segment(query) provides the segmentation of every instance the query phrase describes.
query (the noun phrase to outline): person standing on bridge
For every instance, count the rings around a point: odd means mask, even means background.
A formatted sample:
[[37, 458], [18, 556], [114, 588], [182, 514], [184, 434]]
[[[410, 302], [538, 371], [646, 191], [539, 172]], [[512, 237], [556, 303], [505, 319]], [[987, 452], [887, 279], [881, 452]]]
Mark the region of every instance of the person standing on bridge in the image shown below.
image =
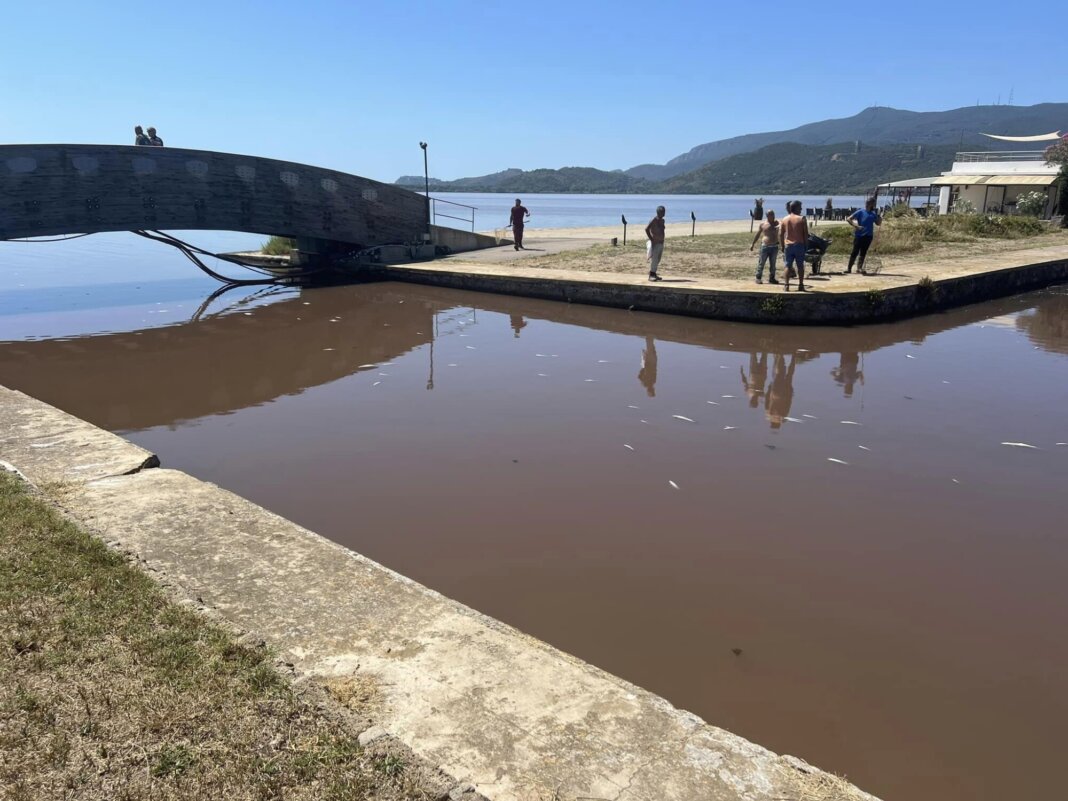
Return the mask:
[[145, 134], [141, 125], [137, 125], [134, 129], [135, 135], [135, 146], [147, 146], [151, 144], [149, 137]]
[[158, 136], [155, 128], [150, 126], [147, 130], [149, 140], [148, 144], [152, 146], [163, 147], [165, 142]]
[[516, 251], [523, 249], [523, 237], [525, 222], [530, 216], [530, 212], [521, 204], [521, 199], [517, 198], [514, 205], [510, 211], [510, 224], [513, 230], [514, 247]]

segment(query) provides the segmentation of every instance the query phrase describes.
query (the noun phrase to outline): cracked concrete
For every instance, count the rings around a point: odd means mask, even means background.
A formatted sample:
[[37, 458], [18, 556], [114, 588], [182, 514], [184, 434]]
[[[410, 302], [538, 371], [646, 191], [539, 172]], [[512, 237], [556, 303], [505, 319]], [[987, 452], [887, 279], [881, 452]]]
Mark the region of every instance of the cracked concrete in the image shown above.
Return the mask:
[[[325, 680], [357, 676], [376, 686], [376, 738], [386, 731], [414, 753], [494, 801], [540, 801], [584, 798], [617, 801], [769, 801], [800, 797], [796, 790], [810, 777], [828, 778], [799, 760], [782, 757], [671, 706], [669, 702], [447, 598], [218, 487], [169, 469], [139, 469], [153, 462], [151, 454], [27, 396], [0, 387], [0, 455], [37, 483], [63, 481], [76, 486], [62, 498], [70, 513], [116, 547], [127, 550], [224, 620], [267, 641], [303, 674]], [[850, 786], [846, 798], [872, 800]]]

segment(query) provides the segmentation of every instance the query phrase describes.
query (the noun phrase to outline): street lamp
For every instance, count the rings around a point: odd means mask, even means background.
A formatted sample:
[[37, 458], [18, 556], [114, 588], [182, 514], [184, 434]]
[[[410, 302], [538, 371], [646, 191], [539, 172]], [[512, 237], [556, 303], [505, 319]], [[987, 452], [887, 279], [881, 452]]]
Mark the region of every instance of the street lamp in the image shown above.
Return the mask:
[[422, 141], [419, 143], [424, 155], [424, 172], [425, 184], [426, 206], [426, 222], [427, 226], [426, 239], [429, 242], [431, 238], [431, 213], [430, 206], [429, 185], [428, 168], [427, 143]]

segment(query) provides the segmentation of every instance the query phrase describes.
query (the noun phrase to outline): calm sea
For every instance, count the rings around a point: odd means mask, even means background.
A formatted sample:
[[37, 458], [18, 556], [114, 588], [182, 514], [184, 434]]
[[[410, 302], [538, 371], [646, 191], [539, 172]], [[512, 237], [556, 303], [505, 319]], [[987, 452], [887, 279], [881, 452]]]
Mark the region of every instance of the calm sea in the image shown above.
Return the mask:
[[[508, 211], [518, 196], [531, 213], [530, 228], [563, 228], [616, 225], [621, 223], [621, 216], [626, 216], [629, 223], [645, 223], [653, 216], [658, 205], [666, 206], [668, 222], [688, 222], [692, 211], [698, 221], [747, 219], [754, 200], [753, 196], [734, 195], [528, 194], [522, 195], [499, 193], [452, 193], [431, 191], [431, 197], [437, 200], [438, 224], [470, 229], [471, 223], [444, 217], [448, 215], [470, 219], [470, 210], [450, 205], [457, 204], [474, 208], [474, 230], [489, 230], [505, 226], [509, 222]], [[765, 195], [763, 207], [783, 214], [787, 201], [800, 200], [805, 207], [824, 207], [828, 196], [801, 195], [797, 196]], [[860, 196], [839, 196], [832, 198], [836, 207], [860, 207], [865, 199]]]

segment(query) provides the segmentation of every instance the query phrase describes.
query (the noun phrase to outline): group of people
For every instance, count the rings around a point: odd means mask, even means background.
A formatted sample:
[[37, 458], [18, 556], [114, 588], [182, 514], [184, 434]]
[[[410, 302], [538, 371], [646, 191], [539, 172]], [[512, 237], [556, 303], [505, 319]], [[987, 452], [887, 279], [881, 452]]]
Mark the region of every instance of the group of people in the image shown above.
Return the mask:
[[[789, 281], [795, 274], [798, 278], [798, 291], [805, 291], [804, 280], [805, 255], [808, 245], [809, 231], [806, 217], [802, 215], [802, 203], [796, 200], [787, 204], [788, 216], [781, 222], [776, 219], [774, 211], [768, 210], [765, 221], [761, 223], [749, 251], [754, 249], [758, 240], [762, 240], [757, 262], [755, 280], [757, 284], [763, 284], [763, 273], [765, 262], [769, 263], [769, 283], [778, 284], [776, 277], [776, 261], [779, 251], [783, 251], [786, 270], [785, 290], [789, 292]], [[874, 239], [875, 226], [881, 226], [882, 218], [876, 209], [876, 199], [868, 198], [864, 208], [853, 213], [846, 220], [854, 230], [853, 245], [845, 273], [852, 273], [855, 263], [860, 274], [865, 274], [864, 265], [868, 251]]]
[[147, 130], [147, 135], [140, 124], [134, 127], [135, 139], [135, 145], [140, 146], [155, 146], [160, 147], [164, 146], [163, 140], [159, 137], [155, 128], [150, 126]]
[[[805, 292], [805, 256], [808, 248], [809, 232], [807, 217], [802, 214], [803, 208], [800, 199], [787, 203], [787, 216], [779, 222], [773, 210], [768, 210], [750, 247], [752, 252], [760, 240], [755, 278], [756, 284], [763, 284], [764, 264], [769, 263], [769, 284], [779, 284], [776, 275], [776, 261], [781, 250], [785, 267], [785, 291], [789, 292], [791, 279], [797, 277], [797, 291]], [[876, 208], [876, 199], [868, 198], [863, 209], [855, 212], [846, 220], [854, 229], [854, 242], [845, 273], [851, 273], [855, 264], [863, 275], [866, 256], [874, 238], [875, 226], [881, 225], [882, 219]], [[645, 228], [647, 243], [648, 279], [653, 282], [660, 281], [659, 267], [664, 251], [666, 235], [666, 208], [661, 205]], [[522, 250], [525, 223], [531, 216], [518, 197], [510, 211], [509, 225], [512, 229], [515, 250]], [[757, 206], [763, 217], [762, 202]]]

